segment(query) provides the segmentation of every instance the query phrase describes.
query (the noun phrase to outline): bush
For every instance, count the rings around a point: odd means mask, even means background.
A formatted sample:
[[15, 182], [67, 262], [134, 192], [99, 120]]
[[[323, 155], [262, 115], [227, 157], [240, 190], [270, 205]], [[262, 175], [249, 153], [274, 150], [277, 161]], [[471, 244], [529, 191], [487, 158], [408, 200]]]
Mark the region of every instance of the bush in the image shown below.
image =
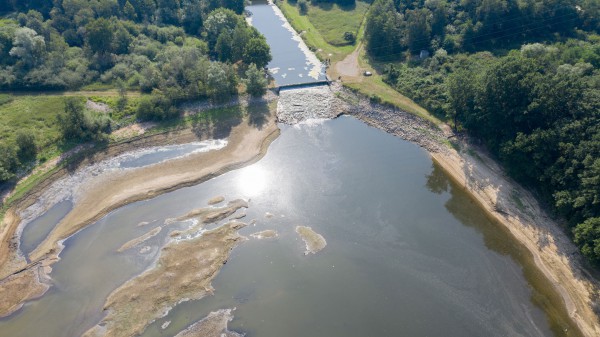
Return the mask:
[[356, 38], [353, 32], [348, 32], [348, 31], [344, 33], [344, 40], [345, 40], [351, 44], [355, 43], [356, 39]]
[[297, 4], [299, 11], [301, 15], [306, 15], [308, 11], [308, 5], [306, 1], [307, 0], [298, 0]]
[[37, 148], [36, 144], [35, 137], [31, 132], [25, 131], [18, 131], [16, 138], [16, 142], [18, 147], [17, 154], [21, 162], [26, 162], [35, 159], [37, 152]]
[[263, 95], [266, 91], [267, 81], [265, 77], [264, 71], [259, 70], [254, 64], [251, 64], [246, 72], [246, 77], [245, 81], [246, 87], [246, 92], [252, 96], [258, 97]]
[[0, 158], [0, 183], [8, 181], [15, 177], [15, 173], [18, 167], [18, 161], [16, 153], [14, 147], [9, 145], [0, 143], [0, 152], [3, 154]]
[[64, 139], [69, 140], [99, 140], [103, 138], [104, 134], [110, 132], [110, 118], [104, 114], [91, 112], [86, 110], [82, 99], [75, 97], [70, 97], [65, 99], [65, 112], [57, 117], [60, 128]]
[[178, 116], [179, 112], [170, 99], [162, 94], [156, 93], [151, 96], [143, 97], [139, 102], [136, 114], [137, 118], [142, 121], [147, 121], [152, 120], [157, 121], [170, 119]]

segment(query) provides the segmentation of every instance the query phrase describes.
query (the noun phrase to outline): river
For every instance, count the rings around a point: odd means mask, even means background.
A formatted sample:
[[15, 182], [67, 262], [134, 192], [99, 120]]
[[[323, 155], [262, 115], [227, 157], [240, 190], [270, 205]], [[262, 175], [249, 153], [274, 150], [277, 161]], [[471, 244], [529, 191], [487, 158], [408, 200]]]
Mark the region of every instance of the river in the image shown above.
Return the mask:
[[[0, 321], [0, 337], [61, 336], [78, 336], [102, 319], [104, 301], [114, 289], [152, 265], [171, 230], [163, 231], [143, 244], [150, 248], [116, 252], [124, 243], [162, 225], [166, 220], [207, 204], [211, 198], [222, 194], [227, 200], [242, 198], [250, 200], [244, 221], [251, 224], [239, 231], [246, 236], [264, 230], [277, 230], [278, 237], [271, 239], [250, 239], [237, 246], [213, 283], [214, 295], [176, 305], [168, 315], [149, 326], [142, 336], [172, 336], [214, 310], [236, 308], [230, 328], [251, 337], [300, 336], [535, 336], [570, 335], [571, 329], [552, 318], [538, 305], [549, 300], [537, 290], [538, 280], [525, 251], [478, 207], [461, 188], [455, 185], [432, 162], [426, 151], [413, 144], [370, 127], [350, 116], [314, 123], [291, 126], [281, 125], [281, 136], [273, 142], [265, 157], [253, 165], [227, 173], [199, 185], [184, 188], [120, 208], [66, 240], [60, 261], [53, 266], [51, 290], [42, 298], [27, 303], [23, 309]], [[21, 242], [25, 250], [30, 250], [71, 207], [70, 198], [26, 225]], [[126, 156], [113, 162], [111, 167], [134, 169], [138, 165], [149, 165], [198, 148], [192, 146], [146, 152], [134, 161]], [[297, 225], [309, 226], [327, 240], [326, 248], [315, 254], [305, 255], [305, 245], [295, 231]], [[272, 8], [271, 31], [281, 27]], [[263, 15], [268, 15], [269, 5], [258, 5]], [[257, 7], [249, 6], [255, 21], [258, 17]], [[254, 21], [255, 26], [269, 37], [263, 26]], [[184, 228], [190, 223], [180, 222], [175, 227]]]

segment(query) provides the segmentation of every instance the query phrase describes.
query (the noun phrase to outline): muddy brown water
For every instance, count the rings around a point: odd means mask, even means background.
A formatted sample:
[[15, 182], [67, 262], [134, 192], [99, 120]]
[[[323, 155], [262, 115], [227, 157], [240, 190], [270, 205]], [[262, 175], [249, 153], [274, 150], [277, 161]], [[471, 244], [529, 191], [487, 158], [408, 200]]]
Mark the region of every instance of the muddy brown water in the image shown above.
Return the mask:
[[[236, 307], [230, 328], [250, 336], [531, 336], [574, 335], [563, 314], [543, 309], [561, 306], [531, 263], [531, 258], [499, 225], [490, 221], [481, 209], [434, 165], [425, 151], [410, 143], [384, 133], [348, 116], [314, 125], [282, 126], [282, 134], [270, 147], [266, 156], [255, 164], [226, 174], [194, 187], [183, 188], [146, 201], [134, 203], [119, 209], [65, 241], [66, 247], [52, 273], [53, 287], [43, 298], [29, 303], [17, 313], [0, 321], [0, 336], [78, 336], [101, 319], [104, 300], [112, 290], [151, 265], [170, 230], [165, 230], [142, 245], [152, 249], [142, 254], [139, 246], [124, 253], [115, 252], [122, 244], [151, 230], [171, 218], [205, 205], [213, 196], [222, 195], [228, 200], [242, 197], [252, 199], [244, 221], [258, 220], [241, 231], [245, 235], [268, 229], [278, 230], [279, 236], [274, 239], [251, 239], [234, 249], [230, 259], [214, 282], [215, 294], [201, 300], [181, 303], [166, 316], [148, 327], [143, 336], [171, 336], [212, 311]], [[304, 256], [304, 244], [294, 231], [296, 225], [310, 226], [327, 240], [326, 248], [315, 255]], [[172, 227], [185, 227], [190, 223], [181, 222]], [[25, 230], [23, 241], [31, 240]], [[161, 326], [167, 321], [171, 322], [165, 330]]]

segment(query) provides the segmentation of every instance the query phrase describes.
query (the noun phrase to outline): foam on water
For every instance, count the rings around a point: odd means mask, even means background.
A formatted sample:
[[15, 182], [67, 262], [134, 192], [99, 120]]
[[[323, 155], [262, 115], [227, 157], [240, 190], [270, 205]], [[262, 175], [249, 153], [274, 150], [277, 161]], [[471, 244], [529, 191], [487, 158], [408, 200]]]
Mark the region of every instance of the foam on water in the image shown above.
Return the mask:
[[292, 125], [298, 124], [315, 125], [321, 124], [325, 120], [336, 117], [337, 113], [332, 109], [334, 96], [329, 87], [321, 85], [321, 86], [304, 87], [291, 89], [281, 89], [277, 109], [278, 121]]

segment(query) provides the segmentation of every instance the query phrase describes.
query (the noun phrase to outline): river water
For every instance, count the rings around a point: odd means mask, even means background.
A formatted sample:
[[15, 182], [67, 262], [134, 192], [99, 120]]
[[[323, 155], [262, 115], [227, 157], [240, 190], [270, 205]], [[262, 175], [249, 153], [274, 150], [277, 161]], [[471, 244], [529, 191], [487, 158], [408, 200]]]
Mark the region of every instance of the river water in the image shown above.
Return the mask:
[[[112, 290], [150, 265], [169, 232], [165, 231], [146, 242], [152, 249], [143, 253], [136, 249], [121, 253], [115, 252], [122, 244], [149, 231], [169, 219], [206, 204], [211, 197], [222, 195], [230, 200], [241, 197], [251, 199], [245, 220], [257, 219], [257, 223], [241, 230], [244, 235], [267, 229], [278, 230], [277, 239], [251, 239], [236, 248], [214, 283], [215, 295], [200, 300], [179, 304], [171, 313], [148, 328], [144, 336], [170, 336], [214, 310], [237, 307], [230, 327], [251, 336], [358, 336], [385, 335], [426, 336], [552, 336], [551, 325], [544, 312], [530, 300], [535, 294], [525, 277], [518, 255], [523, 253], [498, 226], [490, 222], [482, 211], [433, 164], [425, 151], [412, 144], [365, 125], [348, 116], [314, 125], [283, 126], [282, 134], [271, 146], [266, 156], [256, 164], [228, 173], [197, 186], [182, 189], [119, 209], [65, 241], [66, 247], [52, 273], [54, 286], [47, 295], [31, 303], [12, 317], [0, 321], [0, 336], [77, 336], [101, 319], [104, 300]], [[328, 240], [325, 250], [305, 257], [303, 243], [293, 230], [296, 225], [310, 226]], [[172, 322], [165, 330], [160, 327], [167, 321]]]
[[268, 43], [271, 47], [272, 61], [268, 64], [269, 72], [274, 79], [277, 85], [284, 85], [314, 82], [316, 80], [325, 80], [325, 67], [307, 47], [299, 35], [294, 31], [278, 8], [274, 5], [265, 1], [253, 1], [252, 5], [245, 7], [251, 13], [250, 22], [255, 27], [266, 37]]
[[[145, 243], [146, 249], [133, 248], [122, 253], [116, 252], [123, 244], [160, 226], [164, 221], [205, 205], [213, 196], [222, 195], [228, 200], [239, 198], [251, 199], [244, 222], [256, 218], [256, 223], [240, 230], [246, 236], [262, 230], [276, 230], [280, 236], [274, 239], [250, 239], [234, 249], [229, 260], [213, 283], [215, 294], [204, 299], [179, 304], [166, 316], [147, 328], [144, 337], [171, 336], [215, 310], [236, 307], [230, 328], [251, 337], [310, 336], [573, 336], [571, 328], [560, 311], [561, 303], [532, 264], [531, 258], [499, 225], [492, 222], [461, 188], [453, 184], [420, 147], [367, 126], [349, 116], [336, 119], [294, 126], [281, 125], [282, 135], [273, 142], [264, 158], [248, 167], [230, 172], [199, 185], [181, 189], [118, 209], [65, 241], [65, 248], [51, 274], [53, 286], [45, 296], [29, 303], [14, 315], [0, 320], [0, 337], [78, 336], [102, 319], [105, 299], [113, 290], [151, 265], [170, 232], [165, 229]], [[31, 220], [23, 230], [22, 249], [29, 252], [71, 208], [71, 200], [77, 196], [77, 179], [46, 212]], [[254, 25], [266, 35], [275, 56], [271, 66], [282, 68], [278, 63], [287, 56], [279, 48], [291, 48], [293, 69], [296, 63], [311, 65], [294, 40], [293, 47], [273, 44], [271, 31], [284, 30], [274, 8], [266, 4], [250, 6]], [[138, 152], [134, 155], [114, 158], [101, 170], [133, 169], [208, 148], [204, 143]], [[304, 255], [305, 245], [294, 230], [297, 225], [309, 226], [327, 240], [327, 246], [315, 255]], [[280, 85], [288, 81], [287, 77], [275, 77]]]

